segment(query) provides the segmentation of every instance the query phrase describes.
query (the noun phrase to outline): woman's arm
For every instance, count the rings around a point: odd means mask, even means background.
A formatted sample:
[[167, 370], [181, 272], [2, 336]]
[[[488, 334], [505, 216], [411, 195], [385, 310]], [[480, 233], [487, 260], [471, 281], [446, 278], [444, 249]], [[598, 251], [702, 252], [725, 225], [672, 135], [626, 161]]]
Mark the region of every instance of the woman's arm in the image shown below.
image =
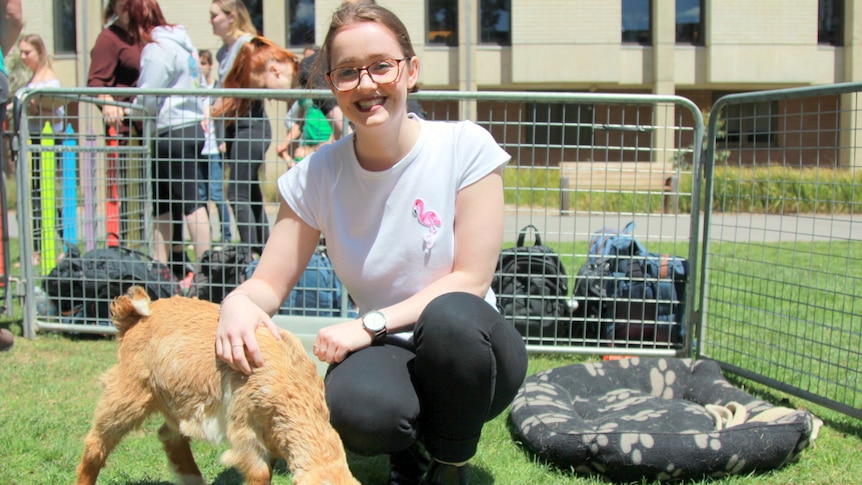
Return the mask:
[[263, 365], [263, 358], [254, 334], [255, 330], [262, 326], [268, 327], [276, 338], [280, 338], [278, 328], [271, 318], [286, 298], [304, 271], [319, 241], [320, 232], [302, 221], [282, 199], [276, 222], [253, 275], [223, 299], [215, 342], [217, 356], [234, 369], [250, 374], [252, 365], [256, 367]]

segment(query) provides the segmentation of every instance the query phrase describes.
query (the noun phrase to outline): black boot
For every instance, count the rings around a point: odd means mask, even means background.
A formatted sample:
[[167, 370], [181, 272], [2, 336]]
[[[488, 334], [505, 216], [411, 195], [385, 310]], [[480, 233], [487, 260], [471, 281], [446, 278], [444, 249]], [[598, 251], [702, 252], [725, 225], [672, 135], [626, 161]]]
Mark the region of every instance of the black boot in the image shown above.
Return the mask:
[[432, 458], [430, 466], [426, 474], [420, 483], [422, 485], [468, 485], [467, 476], [466, 465], [460, 466], [442, 463]]
[[418, 442], [407, 449], [390, 454], [390, 474], [388, 485], [420, 485], [421, 479], [427, 470], [430, 461], [424, 449]]

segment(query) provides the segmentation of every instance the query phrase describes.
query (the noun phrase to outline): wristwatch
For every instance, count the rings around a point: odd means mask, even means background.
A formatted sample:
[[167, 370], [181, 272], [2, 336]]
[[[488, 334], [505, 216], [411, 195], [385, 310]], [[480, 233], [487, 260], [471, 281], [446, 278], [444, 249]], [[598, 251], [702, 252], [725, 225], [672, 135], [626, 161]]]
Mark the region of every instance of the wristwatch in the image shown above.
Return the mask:
[[381, 343], [387, 334], [386, 322], [387, 324], [386, 316], [380, 311], [375, 310], [367, 313], [361, 319], [363, 328], [372, 335], [372, 344], [377, 344]]

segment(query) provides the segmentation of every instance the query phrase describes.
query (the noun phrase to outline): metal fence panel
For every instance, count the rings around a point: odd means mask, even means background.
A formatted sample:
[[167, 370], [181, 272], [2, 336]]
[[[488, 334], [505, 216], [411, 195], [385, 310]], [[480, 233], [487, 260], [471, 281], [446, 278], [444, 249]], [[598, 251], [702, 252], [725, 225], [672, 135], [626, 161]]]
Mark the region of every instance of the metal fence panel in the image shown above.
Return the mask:
[[[523, 228], [534, 225], [544, 244], [554, 249], [565, 267], [567, 291], [555, 300], [564, 311], [554, 318], [532, 319], [523, 331], [530, 350], [546, 352], [621, 353], [636, 355], [686, 355], [692, 340], [691, 317], [696, 278], [699, 219], [689, 215], [699, 211], [699, 160], [704, 129], [702, 115], [693, 102], [674, 96], [540, 93], [489, 93], [421, 92], [414, 95], [430, 120], [472, 119], [490, 131], [513, 159], [504, 173], [506, 206], [505, 246], [513, 246]], [[153, 148], [161, 136], [151, 127], [154, 120], [139, 114], [142, 129], [125, 144], [111, 145], [102, 130], [97, 90], [85, 89], [26, 91], [23, 102], [38, 96], [62, 96], [75, 107], [69, 120], [73, 133], [56, 138], [53, 147], [24, 140], [19, 159], [41, 158], [33, 170], [19, 170], [18, 187], [32, 187], [36, 179], [43, 184], [21, 199], [22, 268], [28, 296], [35, 296], [63, 253], [64, 242], [75, 242], [83, 250], [120, 244], [153, 255], [153, 205], [150, 167], [159, 161]], [[688, 259], [687, 284], [675, 287], [674, 293], [643, 296], [635, 309], [610, 296], [573, 297], [578, 271], [588, 260], [588, 240], [601, 228], [622, 228], [634, 220], [636, 237], [652, 252]], [[273, 136], [253, 141], [270, 145], [261, 161], [259, 188], [263, 197], [258, 206], [267, 217], [265, 224], [271, 224], [278, 203], [273, 180], [288, 167], [274, 151], [286, 133], [287, 106], [298, 96], [326, 97], [327, 91], [220, 90], [216, 91], [112, 90], [113, 94], [147, 96], [184, 96], [229, 95], [265, 101]], [[38, 311], [35, 297], [27, 298], [25, 326], [32, 333], [38, 330], [113, 333], [110, 323], [71, 312], [62, 299], [52, 298], [53, 305]], [[356, 314], [345, 291], [338, 294], [327, 282], [326, 288], [305, 288], [313, 295], [332, 290], [336, 303], [326, 313], [299, 303], [286, 304], [275, 320], [290, 330], [313, 335], [316, 328], [341, 316]], [[220, 234], [216, 208], [210, 207], [209, 232], [216, 241]], [[55, 161], [70, 153], [76, 155], [73, 172]], [[572, 310], [589, 306], [608, 309], [599, 315], [585, 315]], [[187, 220], [183, 245], [191, 260], [190, 227]], [[253, 247], [239, 239], [235, 220], [232, 247]], [[638, 282], [659, 283], [659, 276], [635, 276]], [[226, 183], [229, 189], [236, 165], [230, 161]], [[660, 308], [673, 308], [676, 316], [669, 320]], [[32, 262], [38, 249], [41, 257], [40, 265]], [[62, 186], [75, 188], [63, 197]], [[61, 140], [73, 140], [75, 145], [63, 145]], [[34, 241], [34, 229], [42, 232]], [[54, 255], [45, 249], [53, 244]]]
[[859, 106], [860, 84], [779, 90], [722, 97], [709, 113], [704, 241], [700, 309], [702, 324], [698, 347], [700, 356], [716, 359], [728, 370], [857, 417], [862, 417], [862, 289], [862, 160], [859, 156], [858, 136], [862, 130], [862, 110]]

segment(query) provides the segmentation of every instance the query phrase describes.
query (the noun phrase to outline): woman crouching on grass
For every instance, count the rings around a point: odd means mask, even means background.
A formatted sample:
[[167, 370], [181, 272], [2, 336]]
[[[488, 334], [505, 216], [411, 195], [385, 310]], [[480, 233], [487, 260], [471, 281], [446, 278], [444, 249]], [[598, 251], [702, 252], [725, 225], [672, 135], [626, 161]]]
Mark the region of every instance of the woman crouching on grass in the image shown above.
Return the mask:
[[506, 410], [526, 375], [527, 355], [521, 336], [496, 310], [494, 293], [489, 289], [502, 241], [504, 223], [502, 169], [510, 158], [486, 130], [469, 121], [459, 123], [424, 121], [407, 112], [407, 97], [417, 84], [420, 66], [403, 23], [387, 9], [368, 2], [342, 5], [335, 13], [318, 59], [338, 104], [355, 129], [353, 134], [321, 148], [277, 180], [281, 198], [278, 217], [254, 275], [224, 299], [215, 344], [218, 358], [246, 373], [263, 363], [254, 330], [263, 325], [278, 335], [271, 317], [302, 274], [323, 233], [334, 269], [358, 305], [362, 317], [321, 328], [312, 347], [317, 358], [330, 364], [325, 378], [326, 394], [333, 424], [349, 450], [365, 455], [390, 454], [390, 484], [467, 484], [468, 470], [464, 465], [475, 455], [484, 423]]

